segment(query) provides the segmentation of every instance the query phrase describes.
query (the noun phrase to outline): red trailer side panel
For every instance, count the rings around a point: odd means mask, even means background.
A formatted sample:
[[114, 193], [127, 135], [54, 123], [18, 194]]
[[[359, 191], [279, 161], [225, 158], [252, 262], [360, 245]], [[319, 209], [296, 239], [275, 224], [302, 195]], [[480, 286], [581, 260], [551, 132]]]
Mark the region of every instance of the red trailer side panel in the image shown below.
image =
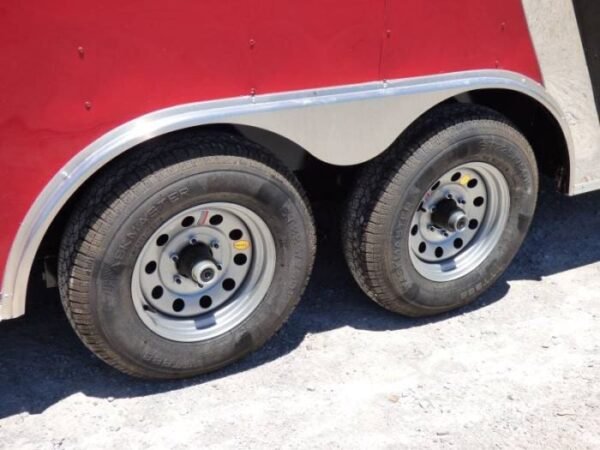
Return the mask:
[[352, 84], [380, 79], [379, 64], [381, 53], [385, 0], [352, 0], [348, 1], [318, 0], [304, 0], [299, 2], [269, 1], [257, 2], [251, 38], [256, 42], [252, 57], [253, 86], [258, 93], [287, 91], [318, 87]]
[[368, 0], [308, 0], [300, 2], [223, 0], [172, 0], [168, 2], [149, 0], [59, 0], [52, 2], [44, 0], [4, 0], [0, 6], [0, 92], [0, 175], [4, 185], [0, 197], [0, 274], [16, 231], [33, 201], [54, 174], [76, 153], [109, 130], [140, 115], [177, 104], [249, 94], [254, 88], [258, 94], [272, 92], [346, 84], [464, 70], [501, 67], [541, 79], [519, 0], [481, 2], [477, 0], [424, 2], [420, 0], [386, 0]]
[[541, 82], [541, 76], [525, 18], [521, 2], [517, 0], [491, 1], [470, 0], [425, 2], [420, 0], [387, 0], [386, 35], [381, 76], [385, 79], [390, 79], [484, 68], [496, 68], [516, 71]]

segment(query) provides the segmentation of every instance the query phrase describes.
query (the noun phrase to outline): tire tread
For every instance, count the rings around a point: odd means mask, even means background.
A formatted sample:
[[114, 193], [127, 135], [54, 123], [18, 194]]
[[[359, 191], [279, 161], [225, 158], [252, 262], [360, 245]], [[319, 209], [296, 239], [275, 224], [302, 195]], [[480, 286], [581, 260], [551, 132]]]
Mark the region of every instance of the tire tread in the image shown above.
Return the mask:
[[[310, 266], [301, 288], [302, 293], [308, 282], [316, 249], [316, 241], [314, 220], [307, 197], [298, 180], [281, 162], [254, 143], [234, 134], [222, 132], [206, 131], [179, 134], [176, 139], [163, 139], [143, 145], [136, 151], [119, 159], [103, 170], [77, 201], [73, 212], [64, 231], [59, 252], [58, 273], [59, 289], [64, 310], [73, 328], [86, 347], [108, 364], [129, 375], [144, 378], [163, 378], [158, 375], [133, 364], [113, 351], [93, 319], [87, 299], [89, 291], [92, 266], [100, 250], [103, 233], [112, 219], [118, 215], [116, 205], [133, 195], [133, 189], [140, 184], [151, 184], [161, 171], [175, 170], [179, 164], [186, 164], [197, 158], [209, 158], [232, 157], [239, 158], [239, 163], [263, 165], [270, 174], [294, 189], [299, 195], [304, 213], [311, 223], [307, 245], [310, 255]], [[300, 299], [299, 295], [290, 309], [289, 314]]]
[[[427, 155], [423, 147], [427, 141], [436, 141], [442, 143], [454, 127], [459, 127], [466, 123], [474, 122], [491, 121], [515, 134], [520, 139], [527, 142], [506, 117], [489, 108], [470, 104], [451, 104], [442, 106], [420, 118], [379, 157], [367, 164], [356, 180], [355, 187], [348, 200], [342, 225], [343, 250], [347, 264], [355, 280], [368, 297], [384, 308], [407, 316], [416, 317], [430, 315], [432, 311], [408, 303], [390, 294], [384, 285], [377, 269], [380, 254], [374, 250], [373, 243], [380, 238], [384, 219], [392, 207], [392, 193], [400, 187], [398, 180], [407, 177], [425, 163]], [[529, 158], [535, 168], [535, 157], [527, 144]]]

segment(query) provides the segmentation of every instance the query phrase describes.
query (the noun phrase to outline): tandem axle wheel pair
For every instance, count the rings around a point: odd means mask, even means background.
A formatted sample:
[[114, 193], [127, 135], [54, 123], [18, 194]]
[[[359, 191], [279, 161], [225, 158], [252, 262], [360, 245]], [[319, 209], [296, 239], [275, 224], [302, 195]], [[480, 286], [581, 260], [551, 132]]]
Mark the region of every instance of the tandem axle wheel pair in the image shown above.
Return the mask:
[[[201, 132], [170, 143], [167, 159], [159, 142], [137, 158], [120, 160], [102, 174], [75, 210], [63, 238], [59, 258], [59, 283], [63, 304], [73, 326], [87, 346], [109, 364], [131, 375], [149, 378], [187, 377], [217, 369], [260, 347], [280, 328], [298, 303], [312, 270], [316, 244], [314, 223], [308, 201], [296, 177], [265, 150], [244, 138], [222, 132]], [[370, 299], [391, 310], [413, 317], [439, 313], [470, 303], [497, 278], [508, 265], [521, 244], [534, 211], [537, 193], [537, 170], [532, 150], [523, 136], [499, 114], [470, 104], [441, 107], [398, 139], [383, 155], [367, 164], [355, 181], [342, 222], [344, 254], [355, 279]]]

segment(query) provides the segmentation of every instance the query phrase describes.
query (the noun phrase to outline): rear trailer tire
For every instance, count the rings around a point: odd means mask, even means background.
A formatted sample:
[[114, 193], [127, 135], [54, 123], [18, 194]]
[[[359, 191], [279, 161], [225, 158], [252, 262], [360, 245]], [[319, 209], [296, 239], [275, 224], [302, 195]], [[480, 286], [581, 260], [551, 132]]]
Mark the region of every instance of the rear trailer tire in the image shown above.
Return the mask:
[[316, 243], [313, 219], [307, 200], [294, 176], [258, 146], [235, 135], [206, 132], [159, 141], [116, 163], [101, 174], [86, 191], [76, 206], [63, 236], [59, 258], [59, 285], [64, 308], [75, 330], [87, 347], [107, 363], [126, 373], [143, 378], [175, 378], [192, 376], [221, 368], [258, 348], [281, 327], [301, 297], [312, 268]]
[[528, 230], [536, 206], [538, 179], [535, 158], [530, 146], [522, 134], [504, 117], [489, 109], [470, 105], [453, 105], [443, 107], [421, 119], [380, 158], [370, 163], [360, 175], [347, 207], [343, 228], [345, 258], [355, 279], [369, 297], [385, 308], [409, 316], [424, 316], [445, 312], [472, 302], [504, 272], [517, 252]]

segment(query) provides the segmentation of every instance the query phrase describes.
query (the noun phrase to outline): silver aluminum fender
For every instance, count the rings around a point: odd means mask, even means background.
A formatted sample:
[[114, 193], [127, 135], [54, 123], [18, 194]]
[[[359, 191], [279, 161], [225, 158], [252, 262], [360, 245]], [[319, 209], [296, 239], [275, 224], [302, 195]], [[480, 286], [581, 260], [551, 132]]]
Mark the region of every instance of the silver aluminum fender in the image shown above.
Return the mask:
[[453, 96], [479, 89], [504, 89], [521, 92], [533, 98], [552, 113], [562, 128], [572, 161], [573, 153], [570, 133], [559, 107], [541, 85], [520, 74], [499, 70], [481, 70], [397, 80], [237, 98], [180, 105], [150, 113], [128, 122], [109, 132], [76, 154], [51, 180], [33, 203], [19, 229], [10, 251], [3, 280], [0, 308], [0, 320], [17, 317], [24, 314], [28, 279], [36, 252], [48, 228], [63, 206], [82, 184], [108, 162], [138, 144], [165, 133], [205, 124], [226, 123], [259, 127], [281, 135], [301, 146], [314, 156], [326, 162], [339, 165], [351, 165], [369, 160], [381, 153], [417, 118], [432, 107]]

